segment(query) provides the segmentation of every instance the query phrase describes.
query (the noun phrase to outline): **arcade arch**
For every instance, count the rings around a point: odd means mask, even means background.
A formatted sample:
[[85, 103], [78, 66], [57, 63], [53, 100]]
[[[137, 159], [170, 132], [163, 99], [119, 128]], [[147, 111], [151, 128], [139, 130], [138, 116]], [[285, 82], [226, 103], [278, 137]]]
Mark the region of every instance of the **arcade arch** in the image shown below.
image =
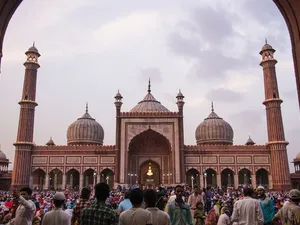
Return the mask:
[[52, 190], [56, 190], [64, 188], [62, 186], [62, 179], [63, 175], [62, 171], [56, 168], [57, 169], [53, 169], [49, 174], [49, 179], [50, 189]]
[[248, 169], [244, 168], [240, 170], [238, 174], [238, 179], [239, 185], [247, 185], [251, 184], [251, 171]]
[[114, 173], [111, 169], [107, 168], [101, 171], [100, 179], [100, 182], [107, 183], [111, 189], [112, 187], [113, 189], [114, 181]]
[[207, 187], [216, 187], [217, 185], [217, 173], [214, 169], [210, 168], [208, 169], [206, 169], [204, 173], [204, 186]]
[[73, 168], [74, 169], [70, 169], [66, 174], [66, 182], [67, 180], [66, 185], [67, 187], [72, 190], [73, 189], [79, 189], [80, 179], [80, 175], [79, 171]]
[[269, 185], [269, 173], [266, 169], [262, 168], [256, 171], [256, 180], [257, 186], [261, 186], [268, 187]]
[[96, 185], [97, 179], [97, 175], [95, 170], [91, 168], [90, 168], [86, 170], [85, 170], [83, 174], [83, 179], [84, 177], [83, 183], [84, 187], [88, 187], [92, 189], [94, 189], [92, 188]]
[[195, 187], [193, 186], [198, 186], [198, 188], [200, 184], [199, 175], [200, 174], [198, 170], [194, 168], [190, 169], [186, 172], [186, 183], [193, 188]]
[[34, 189], [44, 189], [46, 175], [45, 171], [39, 168], [35, 170], [32, 173], [32, 185]]
[[221, 172], [221, 183], [222, 187], [234, 187], [234, 173], [231, 169], [227, 168], [225, 169]]

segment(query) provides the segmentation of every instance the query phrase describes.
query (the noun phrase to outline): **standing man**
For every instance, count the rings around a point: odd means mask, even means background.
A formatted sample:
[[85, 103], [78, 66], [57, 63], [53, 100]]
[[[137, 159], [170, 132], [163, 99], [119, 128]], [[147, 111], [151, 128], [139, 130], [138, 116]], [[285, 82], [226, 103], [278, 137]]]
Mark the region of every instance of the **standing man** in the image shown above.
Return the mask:
[[245, 188], [243, 193], [245, 197], [241, 200], [239, 200], [235, 202], [233, 211], [232, 218], [231, 217], [232, 222], [237, 222], [238, 224], [245, 225], [263, 225], [264, 221], [262, 211], [259, 203], [258, 200], [252, 198], [254, 192], [252, 188]]
[[95, 196], [97, 200], [98, 201], [94, 204], [89, 206], [83, 209], [82, 214], [82, 216], [80, 222], [81, 225], [112, 225], [116, 224], [116, 215], [115, 211], [108, 206], [107, 206], [105, 202], [106, 200], [109, 196], [109, 186], [105, 183], [98, 183], [95, 187]]
[[130, 200], [132, 204], [132, 208], [129, 209], [125, 211], [120, 214], [119, 223], [119, 225], [152, 225], [152, 216], [151, 212], [148, 211], [142, 208], [141, 208], [143, 201], [143, 192], [140, 188], [136, 188], [132, 190], [131, 189]]
[[297, 189], [292, 189], [289, 193], [289, 197], [290, 201], [289, 202], [284, 204], [282, 208], [278, 211], [273, 219], [274, 222], [278, 222], [279, 219], [283, 225], [296, 225], [300, 224], [300, 209], [299, 205], [300, 201], [300, 191]]
[[73, 212], [71, 222], [72, 225], [75, 224], [80, 224], [80, 219], [82, 212], [83, 209], [91, 204], [91, 202], [89, 200], [91, 191], [87, 188], [82, 188], [81, 193], [81, 197], [79, 203], [76, 204], [74, 210], [73, 208]]
[[156, 193], [153, 189], [149, 189], [144, 192], [144, 200], [146, 204], [146, 210], [150, 212], [151, 212], [152, 216], [153, 225], [170, 225], [170, 219], [167, 213], [161, 210], [157, 207], [156, 206], [157, 197]]
[[68, 213], [64, 212], [62, 208], [64, 206], [65, 202], [65, 194], [62, 192], [56, 192], [53, 198], [54, 209], [50, 211], [45, 214], [42, 223], [42, 225], [71, 225], [71, 218]]
[[168, 205], [168, 213], [170, 217], [171, 223], [171, 225], [193, 225], [192, 223], [192, 219], [190, 207], [187, 203], [184, 202], [182, 198], [183, 194], [183, 188], [181, 185], [177, 185], [175, 188], [176, 199]]
[[[189, 196], [188, 201], [188, 203], [191, 209], [192, 218], [194, 218], [194, 211], [195, 211], [197, 207], [196, 206], [197, 202], [201, 201], [204, 206], [204, 202], [201, 194], [201, 190], [196, 186], [194, 188], [194, 192], [193, 194]], [[195, 218], [193, 222], [194, 224], [195, 222]]]
[[16, 215], [13, 223], [11, 224], [18, 225], [31, 225], [33, 220], [34, 215], [36, 210], [36, 207], [34, 203], [30, 198], [32, 194], [32, 192], [31, 188], [27, 187], [23, 187], [20, 191], [20, 195], [15, 189], [13, 192], [13, 197], [18, 201], [19, 205], [16, 211]]
[[257, 189], [257, 191], [261, 208], [263, 213], [264, 223], [264, 225], [273, 225], [273, 224], [272, 220], [275, 214], [275, 209], [273, 201], [268, 197], [265, 194], [265, 189], [263, 186], [259, 186]]
[[119, 215], [124, 211], [128, 209], [132, 208], [132, 204], [130, 200], [130, 190], [126, 190], [128, 191], [125, 191], [124, 200], [121, 202], [120, 203], [117, 210], [117, 214]]

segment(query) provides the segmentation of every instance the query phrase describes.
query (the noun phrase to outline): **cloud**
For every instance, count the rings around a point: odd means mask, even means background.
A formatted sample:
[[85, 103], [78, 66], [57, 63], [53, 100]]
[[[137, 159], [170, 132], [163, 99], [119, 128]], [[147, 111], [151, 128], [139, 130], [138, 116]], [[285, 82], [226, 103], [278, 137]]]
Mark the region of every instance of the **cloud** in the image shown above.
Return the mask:
[[209, 91], [206, 95], [206, 99], [211, 101], [226, 102], [240, 102], [243, 98], [242, 94], [238, 92], [222, 88], [218, 88], [220, 89], [213, 89]]
[[234, 131], [238, 131], [240, 132], [235, 132], [235, 139], [240, 140], [247, 139], [248, 135], [250, 135], [257, 144], [263, 144], [267, 141], [266, 134], [266, 122], [264, 110], [255, 110], [257, 109], [250, 110], [246, 110], [238, 111], [238, 108], [235, 108], [236, 113], [229, 115], [229, 120], [234, 130]]
[[162, 81], [162, 75], [159, 69], [157, 68], [146, 68], [144, 69], [140, 69], [140, 79], [144, 82], [146, 79], [148, 82], [149, 78], [153, 83], [158, 83]]

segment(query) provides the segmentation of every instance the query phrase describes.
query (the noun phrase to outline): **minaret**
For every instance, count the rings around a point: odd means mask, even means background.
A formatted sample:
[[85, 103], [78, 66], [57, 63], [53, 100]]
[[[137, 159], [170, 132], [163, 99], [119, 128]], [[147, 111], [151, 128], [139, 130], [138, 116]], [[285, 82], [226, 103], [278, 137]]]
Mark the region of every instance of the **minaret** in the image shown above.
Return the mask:
[[271, 160], [272, 166], [271, 170], [273, 185], [273, 189], [278, 190], [290, 190], [291, 186], [289, 167], [286, 147], [289, 143], [285, 139], [284, 130], [281, 111], [281, 103], [284, 102], [280, 99], [279, 94], [275, 66], [277, 61], [274, 57], [275, 50], [266, 42], [266, 43], [260, 52], [262, 59], [260, 64], [263, 68], [264, 81], [265, 91], [265, 100], [263, 103], [266, 107], [267, 126], [268, 134], [268, 140], [267, 145], [271, 152]]
[[121, 136], [121, 119], [120, 115], [121, 113], [122, 99], [123, 98], [121, 94], [119, 93], [119, 89], [115, 97], [115, 103], [114, 103], [116, 107], [116, 149], [115, 170], [115, 175], [116, 183], [119, 183], [120, 181], [120, 156], [121, 140], [120, 142]]
[[180, 155], [180, 160], [181, 176], [181, 180], [183, 183], [187, 180], [185, 179], [185, 175], [184, 150], [184, 132], [183, 113], [183, 108], [185, 103], [184, 100], [184, 96], [181, 92], [180, 89], [176, 97], [177, 98], [177, 102], [176, 103], [178, 107], [179, 119], [179, 137]]
[[17, 138], [16, 142], [14, 143], [15, 147], [15, 154], [13, 171], [12, 178], [12, 188], [18, 188], [30, 185], [31, 166], [31, 150], [34, 145], [33, 141], [35, 108], [37, 105], [36, 100], [36, 92], [37, 70], [40, 66], [38, 62], [40, 55], [37, 49], [34, 45], [25, 53], [27, 58], [24, 64], [25, 68], [25, 75], [24, 79], [22, 99], [19, 103], [20, 107], [20, 113], [18, 129]]

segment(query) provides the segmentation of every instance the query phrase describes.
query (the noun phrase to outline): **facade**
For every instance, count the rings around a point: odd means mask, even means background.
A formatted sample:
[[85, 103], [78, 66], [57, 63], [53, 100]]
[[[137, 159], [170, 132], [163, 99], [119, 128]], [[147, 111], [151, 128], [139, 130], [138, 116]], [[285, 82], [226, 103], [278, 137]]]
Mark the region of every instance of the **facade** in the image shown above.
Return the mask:
[[290, 177], [286, 147], [289, 143], [285, 141], [280, 105], [282, 101], [279, 97], [275, 68], [274, 48], [266, 43], [260, 52], [262, 59], [260, 64], [263, 68], [265, 91], [265, 102], [268, 132], [268, 142], [264, 145], [256, 145], [250, 137], [245, 145], [233, 145], [234, 132], [230, 124], [217, 115], [212, 104], [211, 113], [197, 126], [195, 134], [197, 145], [189, 146], [184, 144], [184, 97], [180, 90], [176, 97], [178, 110], [172, 113], [158, 101], [151, 92], [151, 86], [149, 80], [148, 90], [144, 98], [128, 112], [122, 112], [122, 95], [118, 92], [115, 97], [116, 117], [116, 140], [114, 145], [103, 145], [104, 135], [104, 128], [89, 114], [87, 105], [84, 115], [69, 126], [67, 132], [67, 145], [57, 146], [51, 138], [45, 146], [36, 146], [33, 141], [34, 117], [34, 110], [37, 105], [35, 100], [37, 71], [39, 67], [38, 59], [40, 55], [37, 49], [33, 46], [26, 52], [25, 75], [22, 99], [20, 103], [20, 116], [17, 140], [14, 144], [16, 149], [12, 179], [12, 187], [19, 187], [29, 185], [35, 188], [49, 189], [80, 188], [87, 186], [92, 186], [97, 182], [107, 182], [110, 186], [138, 184], [143, 185], [172, 185], [186, 183], [192, 185], [197, 184], [201, 186], [224, 186], [237, 187], [243, 184], [250, 184], [254, 187], [261, 185], [277, 190], [290, 190]]

